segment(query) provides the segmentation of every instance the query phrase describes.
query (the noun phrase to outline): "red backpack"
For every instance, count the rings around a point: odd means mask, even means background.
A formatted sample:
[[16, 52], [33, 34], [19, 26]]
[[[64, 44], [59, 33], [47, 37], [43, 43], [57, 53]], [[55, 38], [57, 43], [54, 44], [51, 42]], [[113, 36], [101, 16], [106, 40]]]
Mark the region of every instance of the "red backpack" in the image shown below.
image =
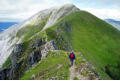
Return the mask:
[[69, 57], [73, 59], [74, 58], [75, 58], [74, 54], [72, 52]]

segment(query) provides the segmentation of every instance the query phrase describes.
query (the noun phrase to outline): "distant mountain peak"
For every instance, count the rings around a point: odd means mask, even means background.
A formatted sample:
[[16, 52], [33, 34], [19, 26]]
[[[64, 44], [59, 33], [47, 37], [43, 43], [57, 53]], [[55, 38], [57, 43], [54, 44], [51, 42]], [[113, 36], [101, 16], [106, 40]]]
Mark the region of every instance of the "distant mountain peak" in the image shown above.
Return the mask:
[[68, 3], [70, 4], [65, 4], [60, 7], [76, 7], [77, 8], [74, 4]]
[[[4, 32], [0, 33], [0, 36], [2, 44], [1, 42], [0, 45], [2, 49], [0, 51], [0, 55], [4, 57], [0, 57], [1, 58], [5, 57], [3, 58], [5, 59], [1, 59], [0, 62], [0, 66], [2, 65], [10, 54], [13, 48], [11, 48], [8, 52], [7, 50], [14, 44], [20, 43], [20, 42], [24, 36], [18, 39], [19, 38], [15, 37], [18, 31], [23, 28], [27, 26], [27, 25], [36, 26], [40, 24], [41, 22], [45, 22], [45, 23], [41, 31], [42, 31], [50, 27], [54, 24], [56, 23], [62, 18], [68, 15], [73, 12], [75, 12], [81, 10], [74, 5], [72, 4], [66, 4], [61, 6], [55, 7], [54, 7], [47, 9], [41, 11], [37, 13], [28, 19], [23, 22], [22, 22], [19, 24], [13, 26], [5, 30]], [[11, 36], [16, 38], [12, 39], [11, 45], [10, 43], [9, 45], [9, 40], [11, 39]], [[6, 47], [3, 48], [2, 45], [3, 46], [5, 46], [6, 45]], [[4, 43], [5, 45], [3, 45]]]
[[74, 5], [72, 4], [66, 4], [58, 7], [57, 6], [54, 10], [53, 9], [51, 13], [52, 13], [50, 16], [50, 17], [47, 23], [43, 29], [44, 30], [49, 27], [53, 24], [60, 18], [64, 15], [65, 16], [73, 12], [75, 12], [81, 10]]
[[104, 19], [106, 22], [110, 24], [116, 28], [120, 30], [120, 21], [113, 19]]

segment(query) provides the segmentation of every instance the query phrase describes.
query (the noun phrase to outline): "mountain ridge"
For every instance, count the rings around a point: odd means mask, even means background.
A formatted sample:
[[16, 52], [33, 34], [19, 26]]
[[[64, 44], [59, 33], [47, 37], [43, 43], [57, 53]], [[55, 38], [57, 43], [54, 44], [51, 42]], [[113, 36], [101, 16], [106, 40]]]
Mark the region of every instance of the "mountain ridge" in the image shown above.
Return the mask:
[[[1, 46], [0, 44], [1, 47], [0, 48], [3, 50], [0, 50], [0, 54], [1, 56], [0, 58], [3, 58], [0, 63], [0, 67], [1, 66], [7, 58], [5, 56], [7, 55], [7, 57], [9, 56], [12, 50], [12, 49], [7, 52], [7, 51], [15, 42], [16, 44], [20, 43], [19, 39], [17, 38], [16, 38], [11, 41], [13, 41], [10, 45], [8, 41], [12, 39], [8, 36], [11, 35], [13, 36], [11, 37], [15, 37], [18, 31], [19, 30], [21, 29], [30, 23], [30, 25], [35, 25], [39, 24], [40, 21], [44, 20], [43, 19], [45, 20], [48, 16], [49, 19], [49, 14], [53, 13], [52, 15], [51, 15], [49, 20], [47, 20], [49, 21], [45, 23], [49, 23], [45, 25], [46, 26], [42, 28], [46, 28], [53, 24], [62, 16], [63, 16], [63, 14], [67, 13], [71, 13], [73, 11], [67, 12], [66, 12], [67, 8], [68, 10], [72, 10], [72, 8], [74, 9], [73, 12], [79, 10], [79, 9], [75, 7], [75, 6], [71, 4], [66, 4], [68, 5], [64, 5], [60, 7], [57, 7], [56, 9], [56, 7], [44, 10], [41, 11], [37, 13], [28, 19], [21, 23], [17, 25], [15, 25], [9, 28], [0, 34], [0, 38], [4, 40], [0, 40], [1, 44], [0, 42]], [[61, 14], [59, 15], [61, 16], [58, 15], [58, 17], [56, 17], [55, 21], [54, 18], [53, 18], [55, 14], [54, 13], [56, 13], [57, 15], [57, 11], [59, 13], [58, 10], [59, 12], [59, 9], [63, 10]], [[20, 39], [21, 39], [24, 37], [22, 36]], [[54, 22], [49, 22], [51, 21], [52, 21]], [[6, 55], [3, 54], [6, 53]], [[47, 17], [45, 18], [43, 17]], [[37, 22], [38, 20], [39, 22]], [[4, 59], [5, 57], [5, 60]]]
[[[19, 24], [17, 29], [13, 27], [12, 34], [10, 30], [5, 37], [4, 36], [7, 33], [0, 34], [0, 36], [3, 36], [3, 37], [0, 41], [0, 45], [2, 50], [0, 53], [4, 54], [9, 57], [8, 58], [6, 57], [1, 61], [5, 61], [0, 72], [1, 76], [0, 75], [0, 79], [69, 79], [69, 61], [67, 55], [66, 57], [66, 52], [73, 50], [75, 50], [75, 53], [77, 57], [76, 62], [77, 69], [78, 73], [74, 72], [75, 75], [77, 73], [78, 76], [86, 76], [86, 80], [87, 78], [94, 79], [119, 79], [119, 65], [120, 61], [119, 59], [120, 55], [119, 54], [120, 41], [119, 34], [120, 36], [120, 31], [115, 28], [109, 24], [100, 19], [88, 12], [79, 9], [72, 5], [64, 5], [66, 6], [59, 7], [54, 9], [42, 11], [36, 15], [33, 16], [21, 24]], [[6, 46], [9, 51], [9, 54], [5, 53], [6, 49], [2, 48], [6, 48]], [[57, 75], [57, 70], [59, 70]], [[73, 78], [71, 79], [75, 78], [77, 77], [71, 77]], [[57, 61], [55, 60], [59, 60], [59, 62]], [[50, 22], [53, 21], [52, 23]], [[64, 76], [59, 76], [62, 75]]]
[[120, 30], [120, 21], [112, 19], [105, 19], [106, 22], [110, 24], [116, 28]]

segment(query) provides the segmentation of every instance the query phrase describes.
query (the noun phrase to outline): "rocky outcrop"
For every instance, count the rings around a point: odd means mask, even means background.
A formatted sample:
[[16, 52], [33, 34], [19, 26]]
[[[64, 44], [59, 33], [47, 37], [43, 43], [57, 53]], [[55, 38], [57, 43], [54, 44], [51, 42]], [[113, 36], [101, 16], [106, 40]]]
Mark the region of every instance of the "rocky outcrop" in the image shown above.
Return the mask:
[[56, 41], [52, 40], [48, 42], [45, 41], [45, 39], [38, 39], [36, 40], [37, 42], [31, 46], [33, 47], [31, 48], [36, 49], [36, 50], [31, 53], [30, 54], [28, 57], [27, 62], [27, 66], [28, 68], [35, 64], [42, 59], [43, 59], [47, 56], [49, 51], [52, 50], [56, 50], [57, 48], [55, 44], [55, 42]]
[[21, 72], [19, 71], [21, 68], [21, 64], [22, 66], [23, 61], [20, 62], [15, 64], [11, 66], [7, 66], [9, 67], [3, 69], [3, 70], [0, 71], [0, 80], [10, 80], [17, 79], [21, 76]]
[[20, 56], [23, 54], [24, 50], [24, 45], [22, 44], [16, 44], [12, 52], [11, 57], [11, 65], [7, 67], [0, 71], [0, 79], [4, 80], [7, 79], [17, 79], [17, 77], [21, 75], [20, 74], [18, 71], [21, 67], [21, 64], [24, 62], [22, 61], [18, 63], [17, 62]]
[[22, 44], [16, 44], [12, 52], [11, 57], [11, 62], [13, 66], [18, 60], [19, 58], [23, 53], [24, 51], [24, 45]]
[[44, 38], [40, 38], [36, 40], [35, 40], [34, 44], [31, 44], [33, 45], [28, 48], [32, 48], [32, 52], [27, 55], [27, 57], [22, 60], [20, 60], [20, 58], [24, 52], [25, 51], [24, 48], [24, 44], [16, 44], [12, 52], [11, 57], [11, 65], [1, 70], [0, 71], [0, 79], [4, 80], [8, 79], [12, 80], [13, 79], [19, 79], [25, 71], [29, 70], [30, 67], [39, 62], [39, 61], [47, 56], [49, 51], [52, 50], [58, 49], [57, 48], [55, 44], [55, 42], [56, 41], [52, 40], [48, 42], [46, 42]]
[[35, 49], [45, 44], [46, 44], [47, 40], [46, 42], [45, 38], [38, 38], [40, 39], [36, 39], [35, 42], [31, 47], [31, 48]]
[[91, 63], [87, 62], [87, 60], [83, 57], [81, 53], [80, 52], [78, 53], [81, 59], [81, 60], [82, 61], [75, 65], [74, 63], [73, 67], [70, 68], [71, 71], [73, 68], [75, 73], [72, 75], [75, 76], [80, 80], [100, 80], [101, 78], [101, 77], [97, 72], [96, 74], [95, 68]]
[[3, 80], [8, 79], [9, 71], [10, 71], [10, 67], [9, 67], [5, 69], [0, 71], [0, 79]]
[[43, 59], [47, 56], [49, 51], [52, 50], [56, 50], [57, 48], [56, 44], [55, 46], [55, 42], [56, 41], [52, 40], [51, 41], [46, 43], [45, 45], [41, 46], [41, 50], [42, 58]]
[[27, 68], [28, 68], [40, 61], [42, 56], [41, 53], [40, 49], [36, 50], [38, 51], [34, 51], [28, 56], [27, 61]]

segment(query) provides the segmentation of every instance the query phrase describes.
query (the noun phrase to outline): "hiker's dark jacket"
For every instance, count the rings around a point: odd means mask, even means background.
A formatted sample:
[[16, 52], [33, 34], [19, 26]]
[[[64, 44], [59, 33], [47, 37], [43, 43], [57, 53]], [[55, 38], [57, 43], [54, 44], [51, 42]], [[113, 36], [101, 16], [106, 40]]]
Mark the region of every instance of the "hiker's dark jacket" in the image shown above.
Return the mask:
[[71, 58], [70, 57], [72, 54], [72, 53], [70, 54], [69, 55], [70, 61], [71, 60], [75, 60], [76, 58], [75, 54], [73, 52], [73, 55], [75, 57]]

